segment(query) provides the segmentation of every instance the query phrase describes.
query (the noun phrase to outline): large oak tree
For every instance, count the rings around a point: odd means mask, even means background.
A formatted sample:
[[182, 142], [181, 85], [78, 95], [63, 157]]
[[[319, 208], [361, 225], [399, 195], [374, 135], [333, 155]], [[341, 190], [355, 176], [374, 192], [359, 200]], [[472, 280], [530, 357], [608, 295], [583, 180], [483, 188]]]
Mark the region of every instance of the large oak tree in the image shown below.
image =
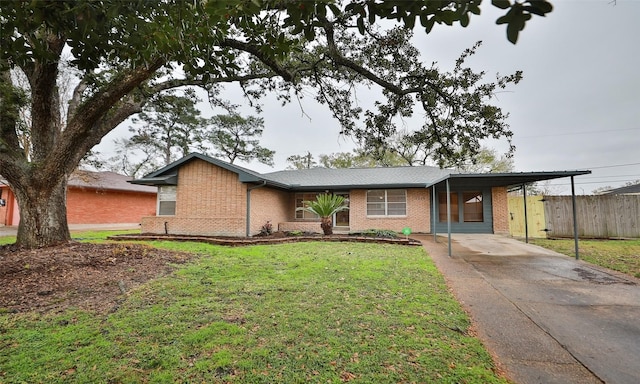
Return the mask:
[[[500, 109], [488, 103], [493, 89], [518, 80], [518, 74], [484, 85], [477, 85], [478, 74], [460, 66], [458, 71], [442, 74], [436, 68], [423, 66], [406, 40], [414, 26], [428, 33], [435, 24], [469, 24], [472, 16], [480, 14], [480, 0], [424, 1], [394, 1], [352, 0], [340, 1], [246, 0], [208, 1], [200, 0], [126, 1], [118, 0], [3, 1], [0, 12], [0, 174], [8, 181], [18, 200], [21, 215], [17, 243], [26, 247], [40, 247], [70, 241], [65, 208], [67, 178], [87, 152], [124, 120], [138, 112], [153, 95], [178, 87], [199, 86], [208, 90], [211, 103], [223, 105], [218, 96], [221, 83], [240, 82], [250, 100], [275, 91], [285, 101], [314, 90], [317, 99], [328, 104], [348, 134], [375, 141], [393, 129], [388, 122], [391, 116], [410, 114], [415, 105], [425, 110], [425, 138], [440, 143], [442, 153], [464, 147], [474, 148], [475, 139], [509, 132]], [[490, 3], [505, 11], [496, 23], [507, 25], [507, 38], [514, 43], [531, 15], [544, 15], [552, 10], [549, 2], [538, 0], [520, 1], [494, 0]], [[381, 86], [385, 100], [376, 104], [377, 111], [363, 112], [354, 104], [349, 91], [362, 82]], [[63, 63], [77, 70], [77, 83], [62, 119], [58, 83]], [[18, 111], [26, 101], [30, 116], [29, 149], [17, 138], [21, 122]], [[12, 83], [11, 70], [21, 70], [29, 81], [28, 98]], [[380, 19], [388, 19], [405, 28], [381, 32], [371, 27]], [[62, 58], [71, 53], [71, 59], [66, 64]]]

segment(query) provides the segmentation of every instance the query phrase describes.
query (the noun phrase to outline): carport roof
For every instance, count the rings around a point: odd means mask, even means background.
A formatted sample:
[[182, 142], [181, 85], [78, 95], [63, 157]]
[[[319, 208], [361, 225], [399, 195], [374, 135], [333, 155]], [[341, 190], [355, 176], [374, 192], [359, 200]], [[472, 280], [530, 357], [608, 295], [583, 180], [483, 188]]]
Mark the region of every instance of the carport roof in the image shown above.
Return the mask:
[[495, 173], [451, 173], [432, 184], [437, 184], [449, 179], [450, 185], [462, 187], [469, 186], [480, 187], [499, 186], [510, 187], [542, 181], [560, 178], [591, 174], [591, 170], [575, 170], [571, 171], [553, 171], [531, 172]]

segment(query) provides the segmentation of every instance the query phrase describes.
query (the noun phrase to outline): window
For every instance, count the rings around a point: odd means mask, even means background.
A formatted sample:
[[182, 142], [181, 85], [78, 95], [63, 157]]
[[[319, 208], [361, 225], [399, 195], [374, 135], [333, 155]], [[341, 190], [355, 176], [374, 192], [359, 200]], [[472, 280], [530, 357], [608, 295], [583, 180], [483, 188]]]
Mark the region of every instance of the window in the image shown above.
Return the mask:
[[312, 201], [316, 199], [318, 193], [296, 193], [295, 197], [296, 201], [296, 205], [295, 218], [298, 219], [307, 219], [311, 220], [320, 218], [318, 216], [310, 212], [303, 210], [297, 210], [305, 206], [304, 201]]
[[406, 216], [406, 190], [367, 190], [367, 216]]
[[[439, 193], [438, 198], [439, 210], [439, 222], [447, 222], [447, 193]], [[450, 194], [451, 219], [452, 222], [458, 222], [459, 220], [458, 198], [458, 194], [454, 192]]]
[[463, 207], [463, 216], [464, 222], [483, 222], [483, 211], [482, 192], [464, 192], [463, 195], [464, 206]]
[[[453, 192], [450, 194], [451, 216], [451, 222], [460, 222], [460, 217], [462, 213], [463, 222], [484, 222], [483, 209], [483, 196], [481, 191], [471, 191], [469, 192]], [[439, 193], [438, 198], [438, 214], [440, 222], [447, 222], [447, 197], [446, 193]], [[462, 206], [458, 203], [462, 200]]]
[[158, 209], [157, 207], [158, 216], [168, 216], [175, 215], [176, 207], [176, 196], [177, 186], [160, 186], [158, 190]]

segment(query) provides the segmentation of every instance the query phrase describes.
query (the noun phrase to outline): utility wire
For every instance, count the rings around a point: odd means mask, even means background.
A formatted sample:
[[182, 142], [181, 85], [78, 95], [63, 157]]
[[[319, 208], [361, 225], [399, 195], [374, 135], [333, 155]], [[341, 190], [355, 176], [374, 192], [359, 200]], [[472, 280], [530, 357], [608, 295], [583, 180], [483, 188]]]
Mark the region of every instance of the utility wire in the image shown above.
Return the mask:
[[525, 136], [520, 136], [514, 133], [514, 138], [522, 139], [527, 138], [541, 138], [545, 137], [566, 136], [588, 134], [607, 133], [612, 132], [631, 131], [635, 131], [640, 130], [640, 128], [629, 128], [625, 129], [603, 130], [593, 131], [571, 132], [552, 134], [533, 135]]

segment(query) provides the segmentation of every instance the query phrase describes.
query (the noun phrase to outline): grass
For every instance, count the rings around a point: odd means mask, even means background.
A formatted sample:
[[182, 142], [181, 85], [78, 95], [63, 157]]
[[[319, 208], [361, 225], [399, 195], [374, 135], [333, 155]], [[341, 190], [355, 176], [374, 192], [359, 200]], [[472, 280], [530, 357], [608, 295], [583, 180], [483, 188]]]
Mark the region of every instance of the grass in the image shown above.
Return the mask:
[[[72, 231], [71, 236], [73, 240], [82, 241], [89, 241], [106, 240], [106, 237], [121, 234], [139, 234], [141, 230], [137, 229], [132, 230], [107, 230], [85, 231]], [[0, 245], [12, 244], [16, 242], [16, 236], [2, 236], [0, 239]]]
[[[579, 254], [581, 259], [596, 265], [602, 266], [611, 269], [636, 277], [640, 278], [640, 240], [579, 240]], [[575, 257], [574, 239], [530, 239], [530, 243], [538, 245], [572, 257]]]
[[35, 314], [0, 314], [0, 382], [93, 383], [164, 383], [168, 382], [285, 383], [409, 383], [413, 382], [466, 383], [505, 383], [493, 371], [491, 359], [478, 340], [468, 334], [469, 320], [447, 289], [442, 277], [422, 248], [393, 245], [318, 242], [232, 248], [197, 243], [151, 242], [154, 246], [204, 254], [192, 263], [177, 270], [174, 275], [152, 281], [132, 293], [115, 312], [103, 316], [77, 311], [42, 316]]

